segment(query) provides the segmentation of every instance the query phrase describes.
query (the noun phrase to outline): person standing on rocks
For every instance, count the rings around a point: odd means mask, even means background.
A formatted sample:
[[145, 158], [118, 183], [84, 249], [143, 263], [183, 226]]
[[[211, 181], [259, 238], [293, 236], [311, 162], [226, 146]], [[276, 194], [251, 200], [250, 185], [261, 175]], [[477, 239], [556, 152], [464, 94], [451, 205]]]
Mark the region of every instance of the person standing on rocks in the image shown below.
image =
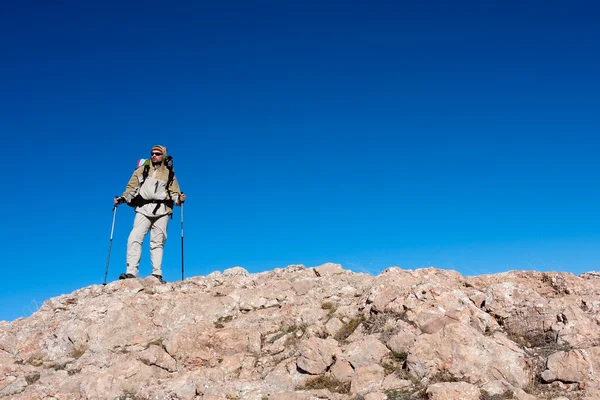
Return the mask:
[[181, 191], [172, 166], [172, 158], [167, 155], [167, 148], [158, 144], [151, 149], [151, 159], [136, 169], [130, 179], [123, 194], [113, 199], [115, 207], [124, 202], [135, 208], [135, 216], [132, 230], [128, 238], [126, 259], [127, 265], [126, 272], [119, 275], [119, 279], [137, 278], [142, 249], [142, 244], [148, 231], [150, 231], [150, 255], [152, 267], [152, 276], [156, 277], [161, 283], [166, 283], [162, 277], [162, 261], [164, 244], [167, 238], [167, 232], [168, 222], [172, 215], [174, 205], [181, 206], [187, 197]]

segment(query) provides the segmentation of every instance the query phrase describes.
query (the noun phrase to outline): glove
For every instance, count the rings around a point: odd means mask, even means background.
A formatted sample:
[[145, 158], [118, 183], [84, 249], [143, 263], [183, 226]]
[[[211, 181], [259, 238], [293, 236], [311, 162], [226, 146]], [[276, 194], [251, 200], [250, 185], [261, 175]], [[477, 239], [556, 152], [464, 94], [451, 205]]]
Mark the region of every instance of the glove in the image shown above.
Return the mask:
[[123, 203], [125, 202], [125, 198], [121, 196], [115, 196], [114, 201], [114, 206], [118, 206], [118, 205]]

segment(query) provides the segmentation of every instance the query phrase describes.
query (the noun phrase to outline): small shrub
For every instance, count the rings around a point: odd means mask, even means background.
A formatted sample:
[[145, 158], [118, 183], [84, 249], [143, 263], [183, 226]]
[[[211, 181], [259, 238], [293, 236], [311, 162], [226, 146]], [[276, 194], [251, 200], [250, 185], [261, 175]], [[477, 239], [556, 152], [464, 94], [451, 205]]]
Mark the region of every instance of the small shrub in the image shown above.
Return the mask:
[[233, 319], [233, 315], [227, 315], [229, 316], [221, 317], [219, 318], [222, 319], [223, 322], [228, 323], [226, 322], [231, 322]]
[[487, 392], [487, 391], [483, 390], [482, 389], [481, 394], [482, 395], [481, 400], [498, 400], [513, 399], [513, 394], [511, 391], [507, 391], [502, 394], [496, 394], [492, 395]]
[[540, 329], [532, 329], [525, 331], [508, 331], [507, 335], [509, 339], [523, 347], [534, 348], [542, 348], [551, 345], [557, 342], [553, 333], [549, 331], [545, 332]]
[[[365, 331], [369, 334], [380, 333], [384, 333], [386, 330], [386, 325], [388, 321], [393, 320], [391, 321], [404, 320], [405, 318], [405, 313], [384, 312], [382, 313], [375, 313], [371, 314], [369, 318], [364, 321], [364, 325]], [[392, 332], [386, 332], [390, 334]]]
[[[293, 325], [289, 327], [289, 328], [285, 330], [285, 334], [289, 334], [284, 344], [285, 347], [291, 347], [297, 345], [299, 338], [303, 336], [306, 331], [309, 325], [305, 324], [301, 324], [299, 325]], [[297, 332], [302, 332], [302, 335], [298, 336], [297, 337]]]
[[53, 369], [57, 371], [64, 370], [65, 370], [68, 363], [64, 362], [62, 363], [60, 363], [53, 365]]
[[398, 362], [402, 362], [402, 363], [406, 362], [408, 355], [408, 353], [406, 352], [399, 352], [401, 353], [395, 352], [393, 350], [392, 355], [393, 359], [397, 361]]
[[28, 385], [30, 385], [36, 382], [40, 379], [40, 374], [38, 373], [34, 373], [36, 374], [27, 375], [26, 374], [25, 379]]
[[322, 309], [328, 311], [327, 318], [331, 318], [335, 313], [337, 310], [337, 308], [334, 303], [330, 302], [324, 302], [321, 306]]
[[339, 330], [336, 334], [334, 338], [339, 341], [346, 340], [357, 328], [364, 321], [364, 317], [360, 316], [362, 317], [353, 318]]
[[231, 315], [230, 315], [223, 317], [224, 316], [219, 317], [215, 323], [214, 321], [214, 326], [219, 329], [224, 328], [225, 325], [224, 324], [232, 321], [233, 320], [233, 316]]
[[546, 331], [540, 327], [523, 328], [519, 327], [514, 328], [509, 325], [506, 328], [506, 334], [509, 339], [536, 356], [546, 359], [549, 355], [559, 351], [567, 351], [573, 348], [567, 343], [558, 343], [558, 337], [556, 332]]
[[430, 383], [453, 382], [461, 382], [461, 379], [458, 378], [446, 370], [442, 370], [444, 371], [440, 371], [431, 377], [429, 380]]
[[330, 336], [329, 335], [326, 331], [322, 330], [321, 331], [315, 332], [315, 336], [321, 339], [328, 339], [326, 338]]
[[382, 361], [381, 365], [384, 369], [385, 375], [389, 375], [401, 371], [404, 367], [408, 354], [404, 352], [400, 353], [394, 352], [390, 352], [392, 353]]
[[557, 333], [549, 330], [544, 330], [543, 326], [536, 325], [527, 326], [512, 324], [508, 320], [504, 327], [507, 337], [512, 341], [521, 346], [528, 355], [527, 364], [531, 374], [531, 378], [528, 386], [524, 389], [527, 393], [538, 396], [541, 394], [546, 395], [549, 387], [548, 382], [544, 382], [541, 376], [542, 372], [546, 369], [547, 361], [549, 356], [559, 351], [567, 351], [572, 349], [572, 346], [567, 343], [559, 343]]
[[161, 348], [166, 351], [166, 348], [161, 338], [149, 342], [146, 346], [146, 349], [153, 345]]
[[413, 377], [407, 369], [400, 368], [402, 369], [396, 369], [395, 374], [399, 379], [412, 381], [413, 386], [418, 387], [422, 386], [422, 384], [418, 378], [414, 376]]
[[551, 277], [549, 274], [544, 272], [541, 277], [541, 282], [546, 283], [551, 283], [552, 278]]
[[395, 390], [390, 390], [385, 392], [386, 396], [387, 396], [387, 400], [407, 400], [411, 399], [410, 394], [405, 393]]
[[86, 351], [86, 348], [84, 347], [79, 347], [75, 348], [71, 351], [70, 356], [71, 357], [75, 359], [79, 359]]
[[324, 376], [320, 376], [308, 381], [303, 385], [296, 388], [299, 390], [315, 390], [326, 389], [332, 392], [336, 393], [345, 394], [349, 393], [350, 389], [350, 382], [342, 382], [336, 379], [330, 377]]
[[399, 366], [397, 364], [386, 362], [382, 362], [381, 365], [384, 370], [384, 373], [386, 376], [391, 374], [395, 372], [399, 369]]
[[416, 391], [409, 391], [389, 390], [385, 392], [386, 396], [387, 396], [387, 400], [410, 400], [427, 399], [427, 395], [425, 389], [420, 389]]
[[284, 332], [289, 333], [297, 333], [295, 332], [300, 331], [305, 332], [308, 327], [308, 325], [304, 323], [303, 324], [297, 325], [292, 325]]
[[116, 397], [115, 400], [140, 400], [140, 398], [133, 392], [126, 390], [122, 393], [122, 394]]
[[286, 333], [284, 332], [280, 332], [270, 338], [268, 342], [271, 344], [273, 343], [282, 337], [286, 335]]

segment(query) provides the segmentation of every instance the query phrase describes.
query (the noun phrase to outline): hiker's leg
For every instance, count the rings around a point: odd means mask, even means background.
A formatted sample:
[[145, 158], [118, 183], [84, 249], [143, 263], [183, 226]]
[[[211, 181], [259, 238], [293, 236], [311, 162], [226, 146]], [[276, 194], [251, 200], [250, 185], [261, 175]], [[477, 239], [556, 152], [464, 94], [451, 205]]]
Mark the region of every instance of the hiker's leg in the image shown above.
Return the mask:
[[167, 238], [167, 229], [170, 216], [168, 215], [164, 215], [153, 221], [150, 236], [150, 252], [152, 267], [152, 274], [162, 276], [162, 268], [163, 248]]
[[136, 213], [134, 220], [133, 228], [129, 236], [127, 246], [127, 273], [137, 277], [138, 273], [139, 263], [141, 258], [142, 244], [147, 233], [150, 228], [151, 222], [148, 218], [140, 213]]

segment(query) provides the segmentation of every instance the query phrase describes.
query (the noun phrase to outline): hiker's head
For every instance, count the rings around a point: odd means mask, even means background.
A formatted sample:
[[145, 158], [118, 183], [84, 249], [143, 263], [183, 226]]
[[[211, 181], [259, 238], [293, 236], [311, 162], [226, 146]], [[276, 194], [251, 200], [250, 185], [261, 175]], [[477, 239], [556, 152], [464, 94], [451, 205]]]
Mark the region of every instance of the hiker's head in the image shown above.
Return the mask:
[[159, 163], [163, 163], [167, 155], [167, 148], [163, 146], [159, 145], [157, 145], [152, 148], [151, 153], [151, 159], [152, 163], [156, 164]]

